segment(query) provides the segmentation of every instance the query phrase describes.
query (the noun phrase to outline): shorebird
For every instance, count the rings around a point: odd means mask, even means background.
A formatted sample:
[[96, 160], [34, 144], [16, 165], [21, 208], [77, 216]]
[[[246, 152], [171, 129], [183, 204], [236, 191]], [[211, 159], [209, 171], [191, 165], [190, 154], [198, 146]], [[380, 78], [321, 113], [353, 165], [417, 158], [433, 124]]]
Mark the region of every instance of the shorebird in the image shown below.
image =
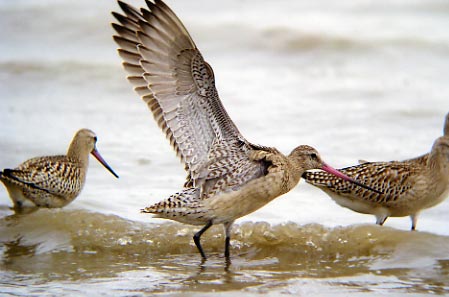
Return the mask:
[[89, 155], [90, 153], [108, 170], [117, 178], [119, 177], [104, 160], [96, 149], [97, 136], [91, 130], [85, 129], [81, 129], [75, 135], [69, 147], [66, 155], [62, 155], [38, 157], [27, 160], [14, 169], [5, 169], [0, 172], [0, 179], [5, 186], [13, 203], [15, 210], [21, 210], [29, 201], [37, 207], [52, 208], [57, 208], [65, 206], [75, 199], [79, 194], [84, 186], [87, 172]]
[[303, 172], [308, 169], [319, 168], [346, 180], [355, 182], [324, 163], [315, 149], [306, 145], [298, 146], [287, 157], [276, 149], [252, 144], [243, 137], [225, 110], [219, 98], [215, 85], [213, 70], [204, 59], [183, 24], [169, 7], [160, 0], [154, 2], [146, 1], [148, 8], [137, 9], [121, 1], [117, 1], [124, 14], [112, 13], [119, 23], [111, 24], [117, 33], [113, 38], [119, 46], [119, 54], [124, 61], [123, 65], [130, 75], [128, 79], [135, 87], [152, 112], [155, 119], [185, 166], [188, 175], [183, 189], [165, 200], [143, 209], [142, 212], [188, 224], [205, 226], [192, 237], [202, 257], [206, 259], [200, 240], [201, 235], [214, 224], [223, 224], [225, 228], [225, 257], [229, 260], [230, 234], [231, 226], [236, 219], [255, 211], [277, 197], [289, 191], [298, 183]]
[[333, 177], [325, 172], [305, 172], [302, 177], [309, 183], [319, 188], [329, 195], [337, 204], [360, 213], [376, 215], [376, 224], [382, 225], [388, 217], [397, 217], [410, 216], [412, 222], [411, 231], [416, 229], [418, 215], [421, 210], [435, 206], [444, 200], [449, 194], [449, 113], [445, 117], [444, 136], [437, 138], [434, 143], [430, 152], [418, 157], [402, 161], [378, 162], [370, 162], [364, 161], [360, 164], [338, 170], [345, 174], [374, 189], [380, 190], [383, 194], [376, 193], [359, 187], [355, 187], [349, 183]]

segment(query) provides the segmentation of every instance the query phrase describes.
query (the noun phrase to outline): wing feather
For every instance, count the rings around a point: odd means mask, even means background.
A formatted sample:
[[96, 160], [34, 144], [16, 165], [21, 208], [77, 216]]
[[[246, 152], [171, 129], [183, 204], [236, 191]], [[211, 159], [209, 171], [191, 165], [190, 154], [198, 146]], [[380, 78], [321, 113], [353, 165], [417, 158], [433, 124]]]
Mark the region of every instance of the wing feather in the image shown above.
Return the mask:
[[[72, 161], [65, 156], [51, 156], [47, 157], [40, 157], [31, 159], [24, 162], [15, 169], [6, 169], [3, 171], [2, 178], [27, 189], [42, 191], [54, 195], [64, 197], [68, 195], [76, 195], [82, 188], [83, 182], [80, 177], [81, 175], [81, 169], [76, 161]], [[68, 179], [67, 176], [73, 177]]]
[[[222, 105], [215, 87], [215, 80], [213, 70], [203, 58], [183, 24], [167, 5], [160, 0], [146, 1], [148, 8], [137, 9], [123, 2], [118, 2], [125, 15], [113, 13], [119, 24], [112, 24], [117, 34], [114, 39], [119, 46], [119, 54], [122, 58], [124, 67], [130, 75], [128, 79], [147, 104], [159, 126], [164, 132], [188, 171], [188, 179], [186, 184], [205, 187], [209, 189], [217, 187], [219, 192], [225, 190], [228, 185], [241, 185], [253, 178], [261, 175], [263, 165], [248, 158], [248, 151], [256, 147], [244, 139]], [[229, 155], [227, 159], [217, 158], [215, 154], [217, 148]]]

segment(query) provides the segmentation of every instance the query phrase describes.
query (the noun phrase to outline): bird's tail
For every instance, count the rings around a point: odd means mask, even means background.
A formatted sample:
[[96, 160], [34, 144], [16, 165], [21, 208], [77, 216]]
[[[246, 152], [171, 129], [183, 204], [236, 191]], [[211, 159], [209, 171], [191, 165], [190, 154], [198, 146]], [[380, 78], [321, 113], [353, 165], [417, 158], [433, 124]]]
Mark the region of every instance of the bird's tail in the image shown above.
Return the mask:
[[3, 169], [3, 171], [0, 171], [0, 178], [7, 177], [8, 177], [10, 170], [11, 169]]
[[192, 213], [196, 213], [194, 211], [200, 200], [198, 188], [187, 188], [182, 191], [172, 195], [167, 199], [145, 208], [140, 210], [143, 213], [149, 213], [156, 214], [156, 217], [161, 217], [168, 218], [175, 217], [186, 211], [190, 211]]

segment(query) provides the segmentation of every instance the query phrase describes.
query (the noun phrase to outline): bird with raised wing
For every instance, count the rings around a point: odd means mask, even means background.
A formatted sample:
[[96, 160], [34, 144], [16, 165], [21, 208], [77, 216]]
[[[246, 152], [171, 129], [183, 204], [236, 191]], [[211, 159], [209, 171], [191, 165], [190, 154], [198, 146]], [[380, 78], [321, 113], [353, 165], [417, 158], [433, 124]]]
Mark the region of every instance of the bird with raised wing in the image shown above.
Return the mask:
[[81, 129], [75, 135], [70, 145], [66, 155], [62, 155], [38, 157], [27, 160], [14, 169], [5, 169], [0, 172], [0, 179], [5, 186], [13, 203], [15, 210], [19, 210], [28, 205], [47, 208], [58, 208], [63, 207], [73, 201], [80, 193], [85, 183], [88, 164], [89, 154], [91, 154], [108, 170], [117, 178], [119, 177], [104, 160], [96, 149], [97, 136], [91, 130], [85, 129]]
[[351, 182], [355, 182], [324, 163], [315, 149], [307, 145], [298, 146], [287, 157], [274, 148], [260, 146], [250, 143], [242, 136], [222, 105], [215, 87], [214, 74], [210, 65], [206, 62], [182, 23], [169, 7], [160, 0], [154, 2], [146, 1], [148, 8], [137, 9], [121, 1], [117, 1], [125, 14], [112, 13], [119, 23], [112, 24], [118, 35], [113, 38], [119, 46], [119, 54], [124, 61], [123, 65], [129, 74], [128, 78], [151, 110], [156, 121], [163, 131], [183, 163], [188, 174], [186, 183], [181, 191], [160, 202], [145, 208], [142, 212], [154, 214], [156, 217], [169, 219], [188, 224], [205, 226], [194, 235], [194, 241], [203, 258], [207, 258], [200, 243], [200, 236], [213, 224], [223, 224], [225, 228], [225, 257], [229, 259], [230, 235], [231, 226], [235, 220], [260, 208], [275, 198], [291, 190], [298, 183], [303, 172], [308, 169], [319, 168]]
[[445, 117], [444, 136], [437, 138], [434, 143], [430, 152], [415, 158], [402, 161], [378, 162], [370, 162], [364, 161], [360, 164], [338, 170], [372, 188], [384, 192], [381, 194], [360, 188], [324, 172], [305, 172], [302, 177], [309, 183], [319, 188], [329, 195], [336, 203], [357, 212], [376, 216], [376, 224], [382, 225], [388, 217], [397, 217], [410, 216], [412, 222], [411, 231], [416, 229], [418, 215], [422, 210], [435, 206], [444, 200], [449, 194], [449, 113]]

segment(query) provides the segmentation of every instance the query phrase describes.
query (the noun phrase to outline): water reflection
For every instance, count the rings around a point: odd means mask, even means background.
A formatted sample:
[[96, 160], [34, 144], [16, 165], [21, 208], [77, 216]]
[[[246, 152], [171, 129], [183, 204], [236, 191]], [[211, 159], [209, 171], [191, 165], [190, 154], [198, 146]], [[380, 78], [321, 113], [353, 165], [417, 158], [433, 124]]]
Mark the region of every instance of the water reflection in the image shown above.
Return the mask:
[[29, 257], [34, 256], [36, 250], [37, 244], [31, 245], [25, 245], [21, 244], [22, 237], [20, 237], [15, 240], [4, 243], [2, 249], [2, 256], [3, 264], [6, 266], [10, 265], [14, 265], [14, 261], [19, 258], [25, 257]]

